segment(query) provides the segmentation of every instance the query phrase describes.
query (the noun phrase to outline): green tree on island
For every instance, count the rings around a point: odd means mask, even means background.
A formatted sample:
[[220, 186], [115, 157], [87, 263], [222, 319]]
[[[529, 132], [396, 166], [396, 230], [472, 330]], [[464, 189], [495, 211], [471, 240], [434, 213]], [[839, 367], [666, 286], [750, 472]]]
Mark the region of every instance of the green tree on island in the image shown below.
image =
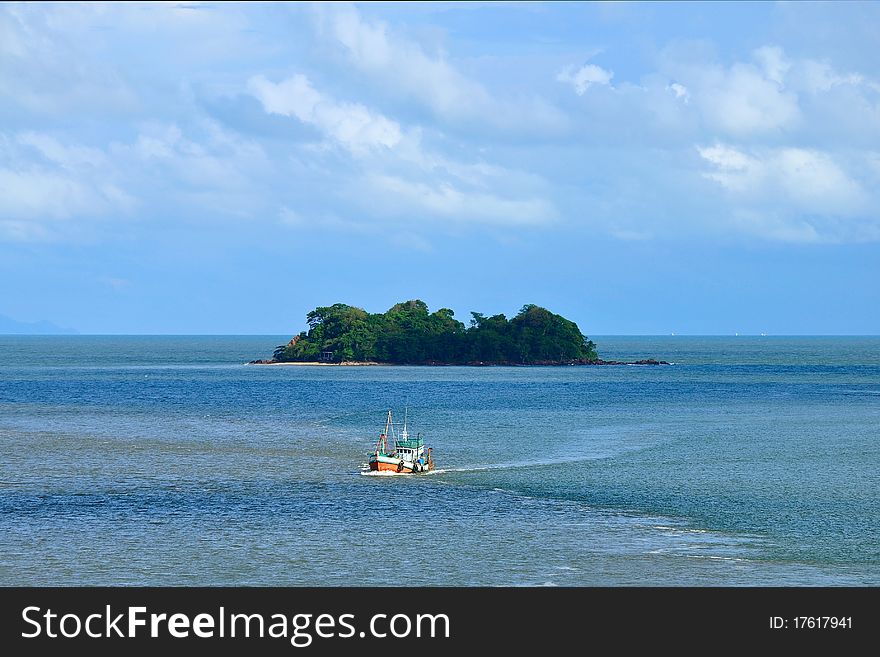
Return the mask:
[[523, 306], [517, 315], [509, 320], [502, 314], [487, 317], [474, 311], [469, 327], [455, 319], [453, 311], [444, 307], [430, 314], [426, 304], [419, 299], [396, 304], [383, 314], [370, 314], [360, 308], [342, 304], [316, 308], [307, 315], [308, 329], [274, 351], [274, 360], [281, 362], [328, 361], [369, 361], [412, 364], [463, 364], [472, 363], [495, 364], [549, 364], [596, 361], [598, 357], [594, 343], [582, 334], [574, 322], [533, 304]]

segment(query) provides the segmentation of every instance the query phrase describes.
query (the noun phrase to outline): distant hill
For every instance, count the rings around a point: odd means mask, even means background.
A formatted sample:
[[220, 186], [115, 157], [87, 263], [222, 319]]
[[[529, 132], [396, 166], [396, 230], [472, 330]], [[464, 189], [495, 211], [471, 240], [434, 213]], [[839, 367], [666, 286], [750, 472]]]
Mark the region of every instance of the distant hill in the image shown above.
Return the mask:
[[33, 322], [24, 322], [13, 319], [4, 315], [0, 315], [0, 334], [20, 334], [49, 335], [78, 334], [76, 330], [59, 326], [51, 322], [44, 320]]
[[430, 314], [426, 304], [419, 299], [395, 304], [388, 312], [371, 314], [360, 308], [342, 304], [317, 308], [306, 315], [310, 329], [294, 337], [288, 344], [279, 346], [270, 362], [372, 362], [396, 364], [545, 364], [584, 363], [598, 361], [596, 345], [583, 334], [574, 322], [536, 305], [525, 305], [510, 321], [502, 314], [488, 316], [472, 311], [469, 326], [455, 319], [453, 311], [444, 307]]

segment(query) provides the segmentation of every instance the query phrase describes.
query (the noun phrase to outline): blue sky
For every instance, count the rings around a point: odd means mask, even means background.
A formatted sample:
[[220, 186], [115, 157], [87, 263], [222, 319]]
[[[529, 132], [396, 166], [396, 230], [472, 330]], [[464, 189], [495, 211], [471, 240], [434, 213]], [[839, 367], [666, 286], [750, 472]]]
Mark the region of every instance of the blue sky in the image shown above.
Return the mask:
[[467, 318], [469, 311], [514, 313], [524, 303], [538, 303], [575, 320], [587, 334], [878, 334], [880, 325], [880, 3], [596, 4], [188, 4], [0, 5], [0, 314], [26, 323], [46, 320], [87, 333], [293, 333], [304, 327], [304, 313], [316, 306], [344, 302], [381, 312], [397, 301], [417, 297]]

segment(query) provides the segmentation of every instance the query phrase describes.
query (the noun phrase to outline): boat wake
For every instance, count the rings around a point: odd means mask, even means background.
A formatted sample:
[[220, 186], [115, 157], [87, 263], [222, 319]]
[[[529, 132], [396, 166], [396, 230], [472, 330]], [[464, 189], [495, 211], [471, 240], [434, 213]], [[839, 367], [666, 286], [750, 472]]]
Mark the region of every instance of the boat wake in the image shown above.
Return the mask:
[[[466, 473], [524, 468], [549, 466], [593, 460], [600, 457], [576, 457], [574, 458], [546, 459], [507, 463], [503, 463], [466, 467], [441, 468], [414, 474], [423, 475], [435, 475], [457, 473]], [[366, 476], [410, 476], [415, 473], [388, 471], [372, 471], [362, 467], [360, 474]]]
[[515, 462], [509, 462], [467, 467], [449, 468], [434, 470], [433, 473], [458, 473], [477, 472], [493, 470], [505, 470], [525, 468], [554, 466], [566, 464], [573, 464], [607, 458], [607, 455], [595, 454], [597, 455], [586, 455], [545, 459], [532, 459]]

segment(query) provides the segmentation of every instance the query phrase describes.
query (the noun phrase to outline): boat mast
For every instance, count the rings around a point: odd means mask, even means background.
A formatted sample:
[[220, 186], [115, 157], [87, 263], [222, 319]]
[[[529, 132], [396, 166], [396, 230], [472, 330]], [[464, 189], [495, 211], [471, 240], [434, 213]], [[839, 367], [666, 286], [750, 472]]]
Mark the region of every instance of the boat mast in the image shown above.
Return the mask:
[[392, 426], [392, 412], [390, 409], [387, 416], [385, 428], [381, 438], [380, 439], [380, 444], [384, 442], [384, 453], [389, 453], [388, 448], [388, 442], [389, 432]]

